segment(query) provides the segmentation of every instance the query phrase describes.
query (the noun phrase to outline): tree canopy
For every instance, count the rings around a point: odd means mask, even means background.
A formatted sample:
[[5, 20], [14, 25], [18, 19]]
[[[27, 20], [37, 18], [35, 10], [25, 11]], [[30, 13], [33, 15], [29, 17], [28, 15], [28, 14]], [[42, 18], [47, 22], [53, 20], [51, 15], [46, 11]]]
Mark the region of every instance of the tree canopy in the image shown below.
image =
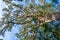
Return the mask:
[[[5, 31], [8, 30], [8, 31], [11, 31], [11, 28], [16, 24], [18, 25], [22, 25], [22, 28], [20, 29], [20, 33], [19, 34], [18, 33], [16, 33], [17, 38], [19, 38], [20, 40], [60, 40], [60, 28], [59, 25], [60, 25], [59, 23], [60, 21], [57, 23], [54, 22], [55, 19], [52, 18], [54, 17], [54, 14], [60, 13], [59, 8], [60, 7], [60, 4], [58, 0], [49, 0], [48, 2], [47, 0], [3, 0], [8, 7], [3, 9], [4, 13], [3, 17], [1, 18], [2, 21], [0, 22], [1, 28], [0, 28], [0, 34], [4, 34]], [[23, 5], [22, 4], [16, 4], [16, 1], [18, 1], [18, 2], [25, 2], [25, 4]], [[25, 6], [24, 6], [25, 5]]]

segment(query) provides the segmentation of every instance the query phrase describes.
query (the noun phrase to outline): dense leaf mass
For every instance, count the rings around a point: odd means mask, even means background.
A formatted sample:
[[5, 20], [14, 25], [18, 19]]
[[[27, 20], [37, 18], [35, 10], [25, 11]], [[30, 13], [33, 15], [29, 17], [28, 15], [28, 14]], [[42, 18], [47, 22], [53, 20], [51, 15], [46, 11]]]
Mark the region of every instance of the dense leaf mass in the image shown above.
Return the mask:
[[[20, 33], [16, 33], [17, 38], [21, 40], [60, 40], [60, 21], [59, 18], [58, 19], [56, 17], [58, 17], [58, 16], [55, 16], [55, 14], [59, 14], [60, 13], [59, 8], [60, 8], [59, 4], [60, 5], [58, 2], [58, 0], [50, 0], [51, 1], [51, 3], [48, 2], [46, 2], [47, 0], [38, 0], [36, 4], [36, 0], [30, 0], [30, 2], [28, 0], [25, 0], [25, 1], [24, 0], [17, 0], [17, 1], [15, 0], [16, 2], [19, 1], [19, 3], [20, 3], [20, 1], [24, 1], [26, 3], [23, 5], [22, 4], [17, 4], [13, 2], [13, 0], [11, 1], [10, 0], [4, 0], [4, 1], [7, 4], [8, 8], [5, 8], [3, 10], [5, 12], [2, 19], [1, 19], [2, 21], [0, 22], [1, 28], [0, 28], [0, 35], [5, 33], [6, 30], [11, 31], [12, 27], [16, 24], [16, 25], [22, 25], [22, 27], [20, 28]], [[55, 5], [54, 3], [55, 2], [55, 3], [58, 3], [57, 6], [53, 6], [53, 4]], [[58, 22], [57, 20], [59, 20]], [[24, 6], [24, 5], [26, 5]], [[57, 20], [56, 20], [57, 19]]]

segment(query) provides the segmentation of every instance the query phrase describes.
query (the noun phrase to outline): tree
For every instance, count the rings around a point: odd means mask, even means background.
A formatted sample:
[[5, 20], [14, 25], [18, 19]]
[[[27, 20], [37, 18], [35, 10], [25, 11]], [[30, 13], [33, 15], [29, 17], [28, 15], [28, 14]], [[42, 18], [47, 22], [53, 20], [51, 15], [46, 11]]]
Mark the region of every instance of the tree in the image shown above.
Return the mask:
[[4, 40], [2, 39], [0, 39], [0, 40]]
[[[51, 0], [50, 1], [52, 1], [51, 3], [46, 2], [46, 0], [38, 0], [40, 4], [37, 4], [35, 3], [35, 0], [31, 0], [31, 3], [29, 2], [29, 0], [25, 0], [26, 6], [25, 7], [23, 5], [19, 4], [18, 5], [12, 2], [14, 0], [4, 0], [4, 1], [7, 4], [8, 8], [4, 8], [3, 11], [5, 11], [4, 15], [3, 15], [4, 17], [2, 18], [2, 21], [0, 22], [0, 24], [3, 28], [0, 29], [0, 34], [4, 34], [4, 33], [6, 30], [9, 30], [10, 31], [14, 24], [17, 24], [17, 25], [19, 24], [22, 25], [22, 28], [20, 29], [20, 33], [19, 34], [16, 34], [17, 38], [21, 39], [21, 40], [60, 40], [60, 29], [58, 28], [58, 24], [55, 24], [53, 23], [54, 21], [53, 22], [52, 15], [54, 15], [55, 13], [58, 13], [59, 11], [56, 11], [56, 10], [59, 10], [53, 7], [53, 5], [52, 4], [57, 2], [57, 0], [53, 0], [53, 1]], [[23, 0], [16, 0], [22, 2]], [[42, 4], [41, 6], [40, 4]], [[59, 4], [57, 4], [58, 6]], [[55, 10], [54, 10], [55, 9]], [[54, 26], [53, 25], [54, 25]], [[3, 26], [4, 26], [4, 27]], [[53, 27], [52, 26], [53, 26]]]

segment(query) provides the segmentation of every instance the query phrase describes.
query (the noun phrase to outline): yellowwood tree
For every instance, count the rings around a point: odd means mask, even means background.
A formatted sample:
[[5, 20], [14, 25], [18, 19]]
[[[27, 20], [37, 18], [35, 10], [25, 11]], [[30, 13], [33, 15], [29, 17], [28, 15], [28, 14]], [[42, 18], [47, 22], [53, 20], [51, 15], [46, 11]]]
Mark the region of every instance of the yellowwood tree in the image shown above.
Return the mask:
[[[47, 0], [3, 0], [7, 6], [7, 8], [5, 8], [3, 10], [4, 11], [4, 14], [3, 16], [2, 19], [1, 19], [2, 21], [0, 22], [1, 28], [0, 28], [0, 34], [4, 34], [4, 33], [6, 30], [11, 30], [12, 27], [13, 27], [13, 25], [17, 24], [17, 25], [22, 25], [22, 27], [20, 28], [20, 33], [19, 34], [16, 34], [17, 38], [19, 38], [20, 40], [60, 40], [60, 27], [58, 27], [60, 25], [55, 23], [55, 24], [53, 20], [55, 20], [55, 18], [54, 18], [55, 16], [54, 16], [56, 13], [59, 13], [59, 10], [58, 9], [59, 9], [59, 6], [60, 6], [57, 0], [50, 0], [50, 1], [47, 1]], [[18, 2], [23, 2], [24, 3], [25, 2], [25, 4], [23, 5], [22, 4], [16, 4], [16, 1], [18, 1]], [[57, 7], [56, 5], [58, 5]], [[24, 6], [25, 5], [25, 6]]]

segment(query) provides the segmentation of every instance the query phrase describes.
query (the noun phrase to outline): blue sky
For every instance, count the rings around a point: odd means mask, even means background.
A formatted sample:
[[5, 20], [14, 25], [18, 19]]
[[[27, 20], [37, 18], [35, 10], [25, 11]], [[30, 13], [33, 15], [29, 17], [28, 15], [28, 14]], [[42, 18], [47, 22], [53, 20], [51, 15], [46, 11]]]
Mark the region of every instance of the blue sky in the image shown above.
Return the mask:
[[12, 31], [10, 32], [6, 31], [5, 33], [5, 37], [2, 39], [7, 40], [17, 40], [17, 38], [15, 34], [18, 33], [19, 33], [19, 28], [22, 26], [18, 25], [15, 25], [12, 29]]
[[3, 9], [2, 1], [0, 1], [0, 19], [2, 17], [1, 12], [2, 14], [2, 7]]

